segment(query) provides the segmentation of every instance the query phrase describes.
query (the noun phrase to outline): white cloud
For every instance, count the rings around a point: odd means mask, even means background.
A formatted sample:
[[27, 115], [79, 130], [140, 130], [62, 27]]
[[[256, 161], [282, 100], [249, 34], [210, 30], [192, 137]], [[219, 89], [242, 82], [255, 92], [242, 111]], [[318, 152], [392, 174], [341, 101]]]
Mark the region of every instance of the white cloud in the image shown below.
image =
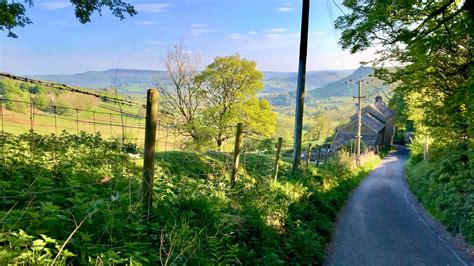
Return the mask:
[[286, 29], [284, 28], [275, 28], [267, 30], [267, 33], [281, 33], [286, 32]]
[[195, 28], [200, 28], [207, 27], [207, 25], [205, 24], [198, 23], [194, 23], [190, 25], [190, 27]]
[[170, 6], [171, 8], [172, 4], [170, 3], [148, 3], [146, 4], [136, 4], [134, 5], [135, 9], [136, 10], [140, 12], [157, 13], [162, 13], [167, 11]]
[[51, 10], [56, 10], [65, 8], [70, 6], [72, 5], [68, 2], [62, 1], [57, 1], [53, 2], [48, 2], [40, 3], [37, 5], [44, 9]]
[[143, 20], [145, 21], [137, 21], [136, 24], [139, 25], [148, 26], [152, 25], [156, 25], [157, 23], [153, 21]]
[[188, 33], [189, 36], [194, 37], [199, 36], [215, 31], [215, 30], [210, 28], [205, 24], [201, 24], [195, 23], [190, 25], [190, 29]]
[[294, 11], [294, 8], [292, 7], [292, 3], [285, 3], [284, 5], [276, 9], [277, 12], [290, 12]]
[[249, 34], [254, 35], [258, 33], [255, 31], [249, 31]]
[[263, 35], [264, 38], [271, 39], [280, 39], [281, 37], [281, 35], [276, 33], [271, 33]]
[[228, 34], [226, 37], [229, 39], [236, 40], [242, 39], [245, 37], [241, 34], [237, 33], [230, 33], [232, 34]]
[[281, 8], [277, 8], [277, 12], [290, 12], [294, 11], [294, 8], [290, 7], [279, 7]]

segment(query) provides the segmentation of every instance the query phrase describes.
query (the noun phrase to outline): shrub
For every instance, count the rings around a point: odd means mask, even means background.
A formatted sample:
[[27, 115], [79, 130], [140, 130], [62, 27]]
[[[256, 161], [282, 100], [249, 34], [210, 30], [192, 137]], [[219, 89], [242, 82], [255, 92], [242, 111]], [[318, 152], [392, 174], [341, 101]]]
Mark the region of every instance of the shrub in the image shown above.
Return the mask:
[[472, 165], [469, 164], [467, 153], [458, 147], [451, 147], [442, 157], [428, 161], [420, 161], [417, 157], [411, 158], [407, 167], [408, 181], [410, 187], [417, 197], [434, 217], [438, 219], [447, 226], [447, 229], [454, 233], [462, 232], [467, 241], [474, 243], [474, 197], [474, 186], [472, 182]]

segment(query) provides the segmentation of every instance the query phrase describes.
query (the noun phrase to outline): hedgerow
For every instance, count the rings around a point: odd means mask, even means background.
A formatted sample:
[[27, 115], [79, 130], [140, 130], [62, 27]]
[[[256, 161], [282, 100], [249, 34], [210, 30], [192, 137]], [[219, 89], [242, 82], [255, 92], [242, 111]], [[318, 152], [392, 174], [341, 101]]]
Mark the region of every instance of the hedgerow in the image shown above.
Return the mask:
[[447, 229], [454, 234], [461, 233], [469, 243], [474, 243], [474, 187], [473, 170], [467, 151], [461, 147], [452, 147], [443, 151], [450, 151], [432, 157], [430, 160], [424, 161], [416, 153], [411, 158], [407, 166], [408, 182], [412, 190], [418, 199], [433, 216], [446, 225]]

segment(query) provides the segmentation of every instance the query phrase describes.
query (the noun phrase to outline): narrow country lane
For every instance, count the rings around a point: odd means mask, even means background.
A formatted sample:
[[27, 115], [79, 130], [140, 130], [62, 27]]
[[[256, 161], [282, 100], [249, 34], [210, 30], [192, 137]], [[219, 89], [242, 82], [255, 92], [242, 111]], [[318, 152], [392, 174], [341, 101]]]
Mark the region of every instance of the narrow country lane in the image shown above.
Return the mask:
[[351, 195], [345, 207], [341, 212], [336, 225], [332, 242], [328, 247], [326, 265], [473, 265], [473, 261], [464, 253], [455, 248], [446, 237], [446, 233], [437, 222], [433, 221], [418, 204], [407, 187], [404, 175], [404, 166], [407, 159], [407, 150], [401, 146], [398, 151], [386, 157], [378, 167], [368, 175], [361, 184]]

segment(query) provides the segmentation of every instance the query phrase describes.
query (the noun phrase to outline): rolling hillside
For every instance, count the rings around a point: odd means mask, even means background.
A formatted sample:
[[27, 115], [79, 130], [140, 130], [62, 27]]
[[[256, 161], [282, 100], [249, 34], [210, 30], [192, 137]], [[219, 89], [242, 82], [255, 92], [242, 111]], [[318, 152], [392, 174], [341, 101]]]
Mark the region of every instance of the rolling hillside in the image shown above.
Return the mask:
[[[322, 101], [327, 102], [333, 102], [332, 98], [350, 98], [356, 94], [358, 85], [354, 82], [362, 78], [367, 81], [363, 86], [363, 94], [367, 95], [368, 99], [373, 99], [377, 94], [386, 93], [390, 87], [383, 85], [382, 81], [369, 76], [375, 73], [371, 67], [361, 67], [354, 71], [350, 70], [338, 70], [308, 71], [306, 79], [306, 104], [311, 106]], [[46, 80], [88, 88], [111, 88], [115, 83], [117, 87], [122, 93], [135, 94], [144, 94], [147, 88], [167, 83], [166, 71], [139, 70], [129, 69], [110, 69], [105, 71], [90, 71], [69, 75], [51, 75], [29, 76], [37, 79]], [[264, 81], [265, 87], [263, 91], [259, 93], [259, 97], [266, 98], [273, 106], [286, 107], [294, 106], [297, 77], [297, 72], [270, 72], [264, 72]], [[352, 80], [352, 83], [345, 83]]]
[[[78, 86], [86, 88], [108, 88], [113, 87], [115, 83], [122, 93], [144, 93], [146, 89], [159, 83], [166, 83], [167, 79], [165, 71], [142, 70], [126, 69], [111, 69], [104, 71], [90, 71], [69, 75], [47, 75], [29, 76], [32, 78], [51, 81]], [[277, 94], [286, 93], [295, 90], [296, 86], [297, 76], [297, 72], [264, 72], [264, 78], [265, 88], [262, 94]], [[307, 73], [307, 88], [317, 88], [345, 77], [351, 73], [351, 70], [326, 70], [324, 71], [311, 71]]]
[[166, 79], [166, 72], [162, 71], [143, 70], [123, 69], [111, 69], [104, 71], [90, 71], [69, 75], [44, 75], [28, 76], [35, 79], [45, 80], [87, 88], [109, 88], [115, 85], [124, 93], [144, 93], [147, 88], [157, 85], [158, 81]]
[[[332, 82], [323, 83], [321, 87], [311, 87], [315, 82], [307, 82], [306, 89], [305, 103], [310, 106], [321, 103], [321, 101], [337, 104], [341, 99], [350, 99], [357, 94], [357, 81], [361, 79], [365, 81], [362, 85], [362, 94], [367, 96], [367, 101], [371, 102], [376, 95], [384, 95], [390, 91], [390, 87], [383, 84], [383, 82], [371, 76], [374, 72], [373, 68], [369, 67], [360, 67], [352, 73]], [[277, 94], [265, 95], [265, 98], [267, 98], [273, 106], [290, 106], [294, 105], [295, 97], [295, 89], [294, 89]]]

